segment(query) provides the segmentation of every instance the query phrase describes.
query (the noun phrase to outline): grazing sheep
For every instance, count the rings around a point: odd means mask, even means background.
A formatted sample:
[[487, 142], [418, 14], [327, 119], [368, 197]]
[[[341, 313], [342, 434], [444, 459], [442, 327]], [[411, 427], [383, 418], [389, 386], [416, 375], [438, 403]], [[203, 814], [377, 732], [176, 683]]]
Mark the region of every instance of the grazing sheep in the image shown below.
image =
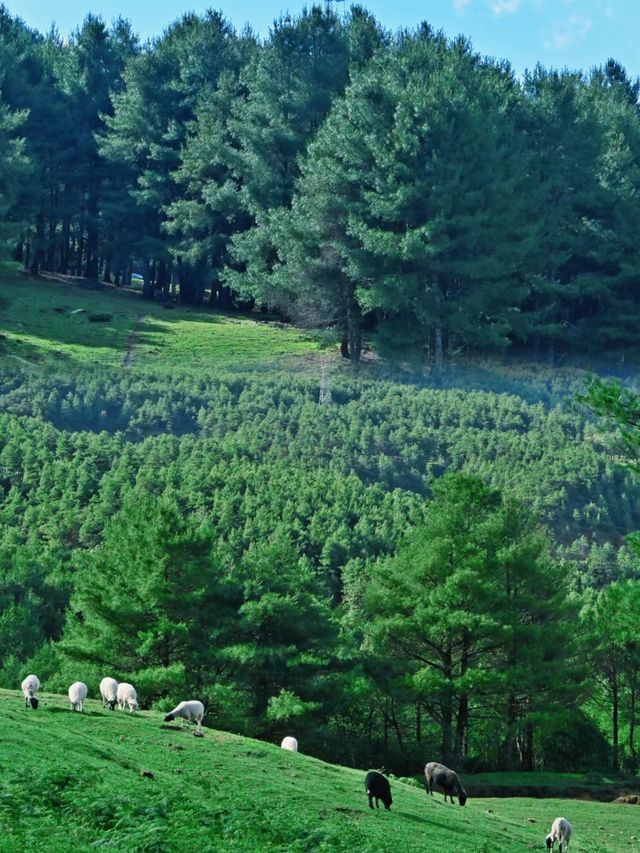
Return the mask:
[[39, 701], [37, 697], [37, 693], [40, 688], [40, 682], [37, 676], [30, 674], [22, 682], [21, 686], [25, 700], [25, 707], [30, 707], [35, 710], [38, 708]]
[[177, 716], [183, 721], [185, 720], [189, 722], [195, 721], [197, 725], [197, 730], [201, 732], [201, 724], [204, 714], [204, 704], [198, 700], [182, 701], [170, 712], [165, 715], [164, 720], [166, 722], [173, 721]]
[[553, 850], [557, 840], [559, 843], [559, 853], [563, 853], [563, 844], [566, 852], [569, 848], [569, 844], [572, 832], [572, 826], [565, 817], [558, 817], [553, 822], [550, 833], [546, 836], [546, 845], [549, 850]]
[[104, 677], [100, 683], [100, 692], [103, 702], [103, 707], [108, 706], [111, 710], [115, 709], [117, 702], [117, 698], [118, 682], [114, 679], [110, 677]]
[[128, 704], [131, 714], [138, 708], [137, 694], [135, 688], [129, 683], [124, 682], [117, 685], [117, 702], [120, 709], [123, 711]]
[[460, 806], [464, 806], [467, 800], [467, 795], [456, 773], [443, 765], [435, 762], [430, 762], [426, 764], [424, 772], [427, 784], [428, 794], [433, 796], [433, 788], [434, 784], [444, 792], [445, 803], [448, 795], [453, 803], [454, 794], [458, 797]]
[[296, 738], [291, 736], [287, 736], [283, 738], [281, 744], [281, 748], [289, 751], [296, 752], [298, 751], [298, 742]]
[[389, 810], [393, 802], [391, 794], [390, 784], [387, 778], [377, 771], [369, 771], [366, 776], [364, 782], [365, 788], [368, 798], [370, 808], [373, 809], [373, 799], [375, 798], [376, 804], [376, 808], [379, 808], [379, 799], [383, 802], [386, 810]]
[[83, 711], [84, 703], [88, 693], [88, 687], [82, 682], [74, 682], [69, 688], [68, 693], [70, 704], [70, 710], [82, 712]]

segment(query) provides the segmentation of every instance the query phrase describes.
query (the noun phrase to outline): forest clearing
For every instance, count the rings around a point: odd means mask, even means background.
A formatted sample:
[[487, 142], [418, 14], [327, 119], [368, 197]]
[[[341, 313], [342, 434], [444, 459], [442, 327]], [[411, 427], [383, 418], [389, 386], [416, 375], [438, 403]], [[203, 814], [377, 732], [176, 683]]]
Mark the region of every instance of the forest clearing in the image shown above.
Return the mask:
[[[169, 311], [160, 303], [151, 304], [141, 299], [140, 293], [130, 288], [105, 287], [100, 290], [86, 289], [86, 281], [66, 282], [32, 278], [19, 273], [17, 265], [4, 263], [0, 268], [0, 303], [2, 310], [0, 357], [24, 363], [65, 369], [81, 367], [119, 367], [126, 357], [130, 342], [135, 356], [130, 365], [138, 367], [193, 369], [261, 363], [277, 363], [281, 357], [317, 352], [318, 346], [310, 336], [281, 322], [253, 320], [196, 307], [173, 305]], [[97, 315], [107, 318], [93, 323], [90, 318]]]

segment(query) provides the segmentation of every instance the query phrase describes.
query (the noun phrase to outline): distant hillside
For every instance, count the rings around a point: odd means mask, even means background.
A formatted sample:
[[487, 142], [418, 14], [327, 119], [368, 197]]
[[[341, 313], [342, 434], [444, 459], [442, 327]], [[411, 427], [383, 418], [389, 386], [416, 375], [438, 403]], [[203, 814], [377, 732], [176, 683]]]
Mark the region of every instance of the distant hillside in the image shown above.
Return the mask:
[[364, 772], [328, 764], [301, 754], [290, 754], [272, 745], [208, 729], [200, 740], [185, 731], [164, 727], [159, 713], [108, 712], [91, 700], [83, 714], [69, 712], [66, 697], [45, 694], [38, 712], [25, 709], [18, 691], [0, 691], [0, 852], [9, 853], [22, 849], [46, 850], [50, 853], [95, 849], [153, 853], [179, 853], [188, 851], [249, 853], [339, 851], [366, 853], [452, 853], [483, 853], [542, 848], [549, 824], [558, 813], [566, 814], [575, 824], [574, 853], [637, 850], [637, 814], [633, 807], [555, 800], [470, 800], [465, 808], [444, 803], [440, 795], [428, 799], [424, 791], [406, 783], [392, 782], [394, 803], [390, 812], [368, 810], [363, 784]]

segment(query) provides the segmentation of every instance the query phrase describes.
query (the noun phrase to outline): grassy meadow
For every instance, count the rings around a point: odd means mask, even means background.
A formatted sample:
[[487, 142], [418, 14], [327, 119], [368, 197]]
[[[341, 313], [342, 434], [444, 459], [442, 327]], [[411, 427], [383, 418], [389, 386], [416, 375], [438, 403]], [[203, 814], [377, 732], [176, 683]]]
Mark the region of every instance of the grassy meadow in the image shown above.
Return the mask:
[[[277, 361], [284, 356], [295, 356], [316, 352], [319, 348], [315, 341], [298, 330], [283, 324], [223, 314], [200, 307], [175, 306], [171, 309], [143, 299], [138, 291], [107, 286], [101, 290], [87, 290], [74, 283], [29, 278], [22, 275], [15, 264], [1, 264], [0, 270], [0, 358], [24, 364], [37, 364], [60, 367], [116, 367], [123, 364], [130, 368], [206, 368]], [[105, 322], [91, 322], [88, 317], [94, 314], [111, 314], [112, 318]]]
[[470, 799], [465, 808], [445, 803], [440, 795], [428, 799], [423, 789], [396, 780], [392, 784], [394, 803], [390, 812], [369, 810], [363, 786], [364, 772], [326, 763], [302, 754], [290, 754], [273, 745], [205, 728], [205, 737], [197, 740], [185, 729], [164, 726], [160, 713], [108, 711], [90, 699], [83, 714], [69, 712], [66, 697], [44, 693], [37, 713], [25, 708], [19, 691], [0, 690], [0, 852], [28, 849], [65, 853], [69, 850], [169, 851], [285, 851], [300, 853], [323, 851], [358, 851], [362, 853], [424, 853], [493, 853], [523, 849], [544, 849], [544, 837], [553, 818], [563, 813], [574, 823], [573, 853], [604, 853], [640, 849], [637, 808], [630, 806], [577, 801], [517, 799]]

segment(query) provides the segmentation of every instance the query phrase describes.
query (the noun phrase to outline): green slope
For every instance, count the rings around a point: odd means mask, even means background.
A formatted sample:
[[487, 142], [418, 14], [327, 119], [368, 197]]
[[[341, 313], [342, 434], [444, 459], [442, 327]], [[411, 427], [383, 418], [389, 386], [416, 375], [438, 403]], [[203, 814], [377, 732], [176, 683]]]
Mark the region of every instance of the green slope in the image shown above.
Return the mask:
[[465, 808], [444, 803], [441, 797], [427, 798], [424, 791], [397, 781], [393, 783], [394, 804], [390, 812], [368, 810], [363, 787], [363, 772], [331, 765], [303, 755], [287, 753], [276, 746], [211, 730], [199, 740], [186, 731], [162, 727], [161, 715], [150, 712], [130, 713], [103, 710], [98, 702], [89, 700], [85, 714], [70, 713], [65, 697], [44, 694], [39, 711], [25, 709], [18, 691], [0, 691], [0, 851], [35, 850], [50, 853], [96, 849], [124, 851], [225, 851], [313, 853], [320, 851], [360, 851], [364, 853], [456, 853], [543, 848], [547, 826], [558, 814], [565, 814], [576, 827], [572, 852], [640, 850], [639, 811], [630, 806], [556, 800], [470, 800]]
[[[53, 365], [63, 368], [70, 366], [119, 366], [123, 364], [128, 368], [209, 368], [213, 366], [250, 365], [277, 360], [286, 355], [295, 356], [317, 351], [318, 344], [297, 329], [278, 323], [260, 321], [247, 317], [226, 315], [203, 307], [176, 306], [168, 311], [162, 305], [142, 299], [139, 293], [110, 286], [98, 291], [84, 290], [75, 283], [27, 278], [18, 272], [16, 265], [3, 263], [0, 268], [0, 361], [12, 359], [22, 363]], [[90, 322], [90, 314], [112, 315], [107, 322]]]

